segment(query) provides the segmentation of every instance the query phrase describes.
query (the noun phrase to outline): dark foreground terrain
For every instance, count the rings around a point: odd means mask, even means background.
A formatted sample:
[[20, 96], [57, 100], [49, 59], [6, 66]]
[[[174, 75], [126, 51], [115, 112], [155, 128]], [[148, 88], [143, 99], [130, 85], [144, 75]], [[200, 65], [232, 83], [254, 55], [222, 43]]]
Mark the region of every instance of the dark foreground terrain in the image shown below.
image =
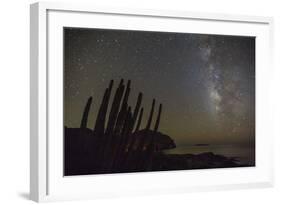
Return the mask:
[[[65, 175], [101, 174], [110, 173], [143, 172], [141, 171], [157, 171], [180, 170], [194, 169], [217, 168], [234, 167], [247, 166], [238, 164], [235, 158], [229, 158], [209, 152], [198, 154], [166, 154], [162, 152], [162, 150], [171, 149], [176, 147], [172, 139], [168, 136], [158, 132], [154, 134], [153, 146], [151, 146], [149, 138], [154, 132], [142, 130], [130, 135], [131, 145], [128, 146], [129, 141], [122, 145], [122, 139], [117, 137], [110, 142], [102, 140], [102, 138], [94, 137], [93, 131], [89, 129], [71, 128], [65, 128]], [[152, 149], [152, 147], [157, 147], [157, 149]]]

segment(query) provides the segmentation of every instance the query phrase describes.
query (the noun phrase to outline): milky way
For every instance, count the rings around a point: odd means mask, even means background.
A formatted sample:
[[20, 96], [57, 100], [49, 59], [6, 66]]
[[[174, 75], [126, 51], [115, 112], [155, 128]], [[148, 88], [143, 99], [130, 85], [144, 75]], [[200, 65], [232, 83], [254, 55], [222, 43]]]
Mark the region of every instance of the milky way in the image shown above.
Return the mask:
[[98, 108], [104, 91], [111, 79], [115, 79], [115, 86], [121, 78], [132, 80], [132, 89], [130, 103], [134, 103], [139, 91], [144, 93], [143, 105], [147, 109], [143, 118], [147, 118], [149, 105], [154, 97], [158, 103], [163, 103], [163, 112], [159, 130], [175, 139], [177, 145], [197, 143], [232, 144], [245, 144], [254, 142], [255, 136], [255, 39], [251, 37], [172, 33], [109, 30], [95, 29], [81, 29], [67, 28], [64, 33], [64, 83], [65, 126], [78, 127], [81, 119], [83, 108], [89, 96], [93, 96], [93, 106], [89, 120], [89, 128], [93, 127]]
[[[228, 42], [230, 37], [199, 36], [201, 57], [205, 64], [206, 73], [208, 73], [208, 78], [206, 82], [208, 89], [210, 100], [210, 106], [213, 111], [215, 120], [220, 128], [220, 129], [224, 128], [233, 133], [239, 132], [243, 124], [248, 123], [249, 111], [251, 105], [253, 115], [254, 104], [250, 105], [249, 97], [254, 97], [248, 94], [250, 88], [252, 93], [254, 90], [254, 85], [250, 86], [251, 82], [254, 83], [254, 43], [252, 42], [247, 46], [243, 42], [244, 39], [233, 39], [232, 42]], [[252, 69], [252, 73], [245, 74], [245, 66], [248, 66], [248, 69]], [[245, 57], [247, 57], [247, 62], [245, 61]]]

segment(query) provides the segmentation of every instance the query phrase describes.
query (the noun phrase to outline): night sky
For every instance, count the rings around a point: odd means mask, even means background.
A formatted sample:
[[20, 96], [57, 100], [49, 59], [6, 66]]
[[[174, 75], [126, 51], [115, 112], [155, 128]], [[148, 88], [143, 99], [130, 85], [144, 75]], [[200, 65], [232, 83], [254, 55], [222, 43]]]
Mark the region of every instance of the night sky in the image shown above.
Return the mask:
[[142, 122], [146, 122], [153, 98], [155, 98], [157, 105], [162, 102], [163, 108], [159, 131], [172, 137], [178, 145], [187, 145], [196, 143], [250, 145], [255, 141], [255, 37], [250, 37], [173, 33], [92, 29], [64, 28], [64, 124], [69, 127], [79, 127], [84, 107], [89, 96], [93, 96], [93, 102], [89, 118], [88, 127], [93, 129], [98, 110], [103, 94], [111, 79], [114, 80], [113, 93], [122, 77], [125, 80], [131, 79], [131, 91], [129, 104], [134, 105], [139, 92], [143, 92], [144, 117]]

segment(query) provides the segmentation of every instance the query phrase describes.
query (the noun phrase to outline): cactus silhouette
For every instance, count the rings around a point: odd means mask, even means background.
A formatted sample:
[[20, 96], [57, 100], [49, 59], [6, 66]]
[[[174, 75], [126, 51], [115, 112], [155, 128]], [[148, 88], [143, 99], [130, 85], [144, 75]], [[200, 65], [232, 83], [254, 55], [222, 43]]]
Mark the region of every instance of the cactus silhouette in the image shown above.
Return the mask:
[[133, 121], [131, 127], [132, 131], [134, 128], [135, 124], [139, 111], [141, 105], [142, 99], [143, 94], [140, 92], [138, 96], [137, 101], [133, 115]]
[[155, 99], [153, 99], [152, 105], [149, 117], [146, 128], [146, 130], [149, 130], [151, 125], [153, 115], [155, 104]]
[[121, 134], [121, 137], [118, 148], [117, 149], [115, 159], [115, 163], [114, 165], [117, 170], [119, 170], [122, 166], [122, 158], [123, 158], [126, 151], [125, 148], [126, 148], [126, 144], [128, 136], [129, 126], [132, 117], [131, 114], [131, 107], [129, 106], [126, 112], [126, 114], [125, 118], [124, 123]]
[[141, 108], [138, 120], [135, 130], [135, 132], [139, 131], [140, 126], [141, 124], [143, 113], [143, 108]]
[[159, 127], [161, 114], [162, 110], [162, 104], [160, 104], [159, 107], [157, 119], [155, 124], [154, 131], [157, 132]]
[[110, 97], [111, 92], [113, 85], [113, 80], [111, 80], [109, 86], [106, 90], [104, 94], [102, 103], [100, 107], [96, 121], [96, 122], [95, 126], [94, 131], [97, 136], [102, 136], [104, 134], [104, 130], [106, 117], [107, 110]]
[[124, 124], [123, 124], [125, 121], [128, 105], [128, 100], [130, 92], [130, 85], [131, 81], [129, 79], [126, 86], [126, 90], [124, 95], [123, 100], [121, 107], [121, 109], [118, 115], [115, 129], [114, 133], [118, 135], [122, 130], [122, 128]]
[[113, 134], [114, 127], [117, 120], [117, 117], [123, 94], [124, 90], [123, 79], [121, 79], [120, 83], [116, 91], [113, 101], [111, 109], [109, 116], [108, 124], [107, 125], [106, 134]]
[[[150, 129], [154, 113], [155, 103], [155, 99], [153, 99], [148, 119], [143, 133], [139, 136], [137, 136], [141, 131], [140, 129], [143, 118], [144, 108], [141, 107], [143, 96], [142, 91], [138, 95], [134, 109], [128, 104], [131, 88], [131, 82], [129, 79], [125, 87], [124, 82], [122, 78], [119, 84], [115, 91], [110, 108], [109, 103], [113, 88], [114, 80], [110, 81], [109, 85], [105, 90], [97, 115], [93, 131], [86, 129], [90, 110], [93, 99], [90, 96], [84, 108], [80, 126], [81, 130], [79, 132], [82, 138], [92, 132], [92, 144], [86, 144], [81, 147], [77, 156], [75, 157], [87, 155], [89, 159], [84, 166], [88, 167], [93, 173], [105, 173], [129, 171], [137, 171], [146, 170], [148, 165], [151, 161], [153, 153], [152, 144], [154, 139], [153, 135], [157, 133], [159, 127], [162, 109], [162, 104], [159, 105], [158, 113], [153, 132]], [[82, 166], [79, 161], [77, 167]], [[67, 167], [72, 167], [72, 165], [67, 164]]]
[[92, 101], [92, 97], [89, 97], [86, 105], [84, 109], [83, 115], [82, 118], [80, 128], [87, 128], [87, 124], [88, 118], [89, 113]]

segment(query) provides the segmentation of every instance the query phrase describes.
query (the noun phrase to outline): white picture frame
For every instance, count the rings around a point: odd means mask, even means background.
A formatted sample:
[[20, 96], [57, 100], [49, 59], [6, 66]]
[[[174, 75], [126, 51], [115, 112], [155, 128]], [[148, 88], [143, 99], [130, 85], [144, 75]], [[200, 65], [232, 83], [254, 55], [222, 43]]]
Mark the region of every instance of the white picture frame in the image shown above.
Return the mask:
[[[168, 193], [196, 191], [234, 189], [239, 188], [268, 187], [273, 185], [273, 135], [270, 122], [273, 114], [263, 108], [271, 106], [269, 93], [273, 69], [272, 62], [273, 31], [273, 19], [269, 17], [246, 16], [222, 14], [188, 12], [184, 11], [165, 11], [116, 8], [99, 8], [94, 5], [63, 3], [55, 3], [39, 2], [31, 5], [30, 20], [30, 101], [30, 116], [31, 120], [30, 135], [30, 198], [38, 202], [45, 201], [79, 199], [147, 194]], [[233, 169], [229, 168], [205, 170], [194, 170], [145, 173], [67, 177], [63, 177], [62, 168], [62, 110], [62, 30], [63, 26], [109, 28], [139, 30], [171, 31], [201, 33], [239, 35], [255, 36], [257, 40], [256, 55], [256, 167], [237, 168]]]

